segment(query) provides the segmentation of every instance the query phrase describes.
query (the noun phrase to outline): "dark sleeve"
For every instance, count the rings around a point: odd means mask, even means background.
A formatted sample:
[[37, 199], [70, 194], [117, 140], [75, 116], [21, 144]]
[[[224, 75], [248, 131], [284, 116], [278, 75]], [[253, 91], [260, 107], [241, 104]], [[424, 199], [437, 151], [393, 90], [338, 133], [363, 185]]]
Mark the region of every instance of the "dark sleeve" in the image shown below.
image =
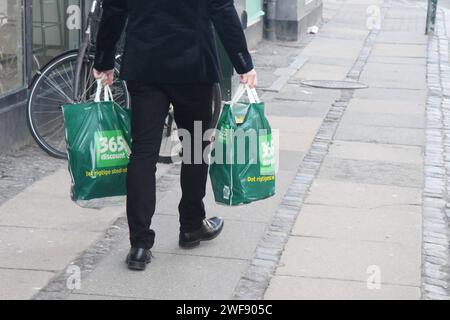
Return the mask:
[[234, 0], [207, 0], [210, 17], [219, 36], [238, 74], [245, 74], [253, 69], [253, 64], [251, 56], [248, 50], [247, 44], [244, 32], [234, 4]]
[[96, 41], [96, 50], [94, 68], [100, 71], [110, 70], [114, 68], [115, 60], [115, 56], [117, 48], [117, 43], [123, 31], [126, 21], [128, 13], [127, 10], [127, 0], [103, 0], [103, 11]]

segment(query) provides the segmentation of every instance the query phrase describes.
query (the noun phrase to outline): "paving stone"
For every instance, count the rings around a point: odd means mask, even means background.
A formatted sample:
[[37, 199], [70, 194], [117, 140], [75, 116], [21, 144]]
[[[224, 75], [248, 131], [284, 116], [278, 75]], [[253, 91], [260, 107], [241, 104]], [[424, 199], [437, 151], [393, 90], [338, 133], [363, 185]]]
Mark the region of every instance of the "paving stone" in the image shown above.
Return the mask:
[[402, 211], [405, 205], [413, 205], [420, 206], [422, 202], [421, 199], [421, 189], [415, 188], [408, 188], [382, 185], [362, 184], [350, 182], [321, 179], [315, 179], [305, 203], [312, 204], [318, 204], [332, 206], [340, 206], [366, 209], [377, 208], [397, 208]]
[[279, 170], [296, 172], [303, 159], [304, 155], [304, 152], [291, 151], [287, 150], [280, 150], [279, 161]]
[[[233, 207], [217, 204], [214, 199], [213, 193], [210, 181], [208, 181], [205, 201], [205, 206], [208, 216], [219, 216], [224, 217], [225, 221], [234, 220], [261, 222], [267, 223], [274, 213], [281, 202], [285, 193], [292, 181], [295, 175], [295, 172], [281, 170], [277, 172], [276, 181], [276, 194], [271, 198], [245, 205]], [[178, 216], [178, 211], [177, 207], [181, 194], [180, 190], [177, 189], [167, 192], [156, 206], [156, 212], [159, 214], [166, 214]]]
[[315, 205], [304, 205], [300, 214], [292, 231], [293, 235], [308, 237], [342, 239], [356, 241], [363, 240], [384, 242], [399, 243], [403, 244], [407, 246], [420, 247], [421, 243], [422, 222], [421, 209], [419, 206], [405, 206], [400, 210], [388, 208], [381, 208], [367, 209], [343, 207]]
[[156, 233], [156, 241], [152, 251], [155, 253], [168, 253], [180, 255], [201, 256], [216, 257], [221, 258], [248, 259], [253, 253], [266, 227], [265, 223], [252, 222], [248, 221], [239, 221], [227, 219], [224, 224], [224, 228], [221, 234], [216, 240], [202, 243], [203, 244], [194, 250], [188, 250], [179, 248], [178, 244], [179, 228], [178, 216], [170, 215], [155, 215], [152, 222], [152, 228]]
[[11, 269], [0, 269], [0, 300], [25, 300], [37, 293], [40, 289], [44, 287], [47, 283], [56, 273], [46, 271]]
[[70, 294], [67, 298], [67, 300], [77, 300], [81, 301], [88, 300], [133, 300], [137, 299], [142, 300], [153, 300], [140, 297], [127, 297], [119, 296], [105, 295], [85, 294], [80, 294], [74, 293], [76, 294]]
[[131, 298], [166, 299], [185, 299], [192, 300], [203, 299], [207, 300], [224, 299], [230, 299], [237, 281], [249, 262], [244, 260], [229, 259], [184, 255], [157, 253], [145, 272], [131, 272], [126, 268], [125, 257], [129, 249], [128, 241], [123, 241], [120, 246], [110, 253], [87, 278], [81, 280], [81, 289], [73, 292], [77, 294], [111, 295]]
[[425, 126], [425, 120], [423, 114], [409, 115], [404, 114], [400, 116], [397, 114], [391, 114], [369, 113], [361, 112], [347, 111], [343, 117], [341, 123], [346, 124], [354, 124], [370, 126], [388, 127], [395, 128], [414, 128], [423, 129]]
[[379, 43], [383, 43], [406, 44], [428, 44], [428, 39], [426, 35], [420, 34], [413, 32], [407, 32], [401, 31], [397, 32], [393, 31], [382, 31], [378, 36], [377, 40]]
[[394, 285], [382, 283], [380, 289], [368, 289], [366, 282], [352, 281], [347, 281], [332, 279], [327, 279], [300, 277], [279, 276], [275, 276], [272, 280], [265, 296], [265, 299], [274, 300], [419, 300], [421, 295], [419, 287]]
[[338, 98], [340, 94], [339, 90], [332, 90], [326, 89], [301, 86], [301, 84], [288, 83], [284, 87], [278, 94], [276, 97], [276, 100], [287, 101], [309, 101], [316, 102], [318, 101], [323, 102], [327, 102], [330, 104]]
[[365, 282], [369, 279], [368, 268], [372, 266], [379, 268], [381, 282], [386, 283], [411, 286], [420, 286], [421, 272], [421, 257], [420, 242], [417, 246], [381, 242], [328, 239], [299, 237], [291, 237], [288, 241], [276, 275], [286, 275], [308, 277], [328, 278], [346, 280], [361, 281]]
[[390, 44], [378, 43], [373, 47], [372, 55], [377, 56], [403, 57], [426, 57], [426, 44]]
[[347, 58], [352, 57], [356, 58], [359, 54], [362, 48], [361, 41], [349, 40], [338, 39], [322, 38], [317, 38], [314, 42], [309, 45], [303, 50], [302, 54], [306, 57], [312, 56], [329, 57], [338, 57], [336, 58], [345, 57]]
[[[66, 169], [61, 169], [55, 173], [37, 182], [12, 199], [0, 206], [0, 226], [15, 226], [22, 227], [51, 229], [88, 231], [102, 231], [114, 221], [119, 216], [124, 215], [125, 209], [123, 206], [99, 210], [82, 208], [75, 204], [70, 198], [69, 190], [70, 182], [69, 174]], [[66, 185], [66, 188], [55, 188], [54, 185]]]
[[313, 117], [322, 118], [325, 116], [328, 111], [330, 105], [327, 103], [316, 103], [309, 101], [273, 101], [266, 104], [265, 114], [271, 116], [279, 116], [300, 117], [305, 117], [309, 118]]
[[349, 70], [348, 66], [338, 66], [322, 64], [312, 63], [307, 63], [295, 74], [294, 79], [303, 80], [344, 80]]
[[326, 179], [339, 180], [358, 183], [368, 184], [389, 185], [404, 187], [422, 188], [423, 182], [423, 175], [421, 165], [392, 163], [384, 161], [356, 160], [327, 157], [322, 165], [321, 171], [318, 177], [322, 179]]
[[271, 125], [272, 130], [278, 130], [281, 138], [279, 140], [279, 146], [280, 150], [287, 150], [300, 152], [308, 150], [319, 127], [322, 121], [320, 118], [302, 118], [288, 117], [268, 116], [268, 119]]
[[48, 229], [41, 229], [14, 227], [0, 227], [0, 246], [2, 249], [0, 252], [0, 268], [9, 268], [28, 269], [50, 271], [59, 271], [65, 269], [66, 265], [102, 235], [102, 233], [76, 230], [72, 231], [64, 231]]
[[398, 57], [376, 56], [370, 56], [368, 60], [368, 62], [373, 63], [379, 63], [388, 64], [394, 67], [401, 65], [419, 66], [420, 65], [424, 67], [426, 66], [426, 58], [424, 57]]
[[347, 113], [353, 112], [376, 113], [384, 114], [397, 115], [408, 115], [419, 116], [424, 117], [425, 107], [425, 102], [416, 102], [396, 100], [360, 99], [352, 99], [349, 104], [347, 108]]
[[384, 87], [377, 88], [373, 88], [369, 88], [362, 90], [357, 90], [354, 95], [354, 98], [359, 99], [379, 100], [400, 101], [407, 101], [415, 103], [425, 103], [426, 99], [426, 90], [419, 90], [403, 89]]
[[341, 124], [336, 134], [336, 139], [340, 140], [365, 142], [391, 144], [415, 146], [424, 146], [424, 135], [423, 130], [411, 128], [396, 128], [375, 126], [371, 126], [355, 124]]
[[418, 166], [423, 166], [423, 153], [422, 148], [418, 147], [387, 144], [370, 143], [336, 140], [330, 145], [329, 154], [330, 157], [346, 159], [366, 160], [373, 161], [382, 161], [398, 163], [414, 164]]

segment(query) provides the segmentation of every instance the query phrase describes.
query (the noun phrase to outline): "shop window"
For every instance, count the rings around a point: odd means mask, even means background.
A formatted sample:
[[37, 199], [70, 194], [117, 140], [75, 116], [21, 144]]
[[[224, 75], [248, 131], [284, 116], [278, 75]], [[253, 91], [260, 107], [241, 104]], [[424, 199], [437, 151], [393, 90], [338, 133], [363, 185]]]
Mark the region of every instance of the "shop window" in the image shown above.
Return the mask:
[[71, 49], [77, 48], [79, 44], [79, 39], [82, 22], [81, 16], [80, 0], [33, 0], [33, 34], [32, 38], [33, 44], [33, 71], [41, 67], [57, 55]]
[[19, 88], [23, 86], [24, 82], [24, 72], [23, 68], [24, 64], [23, 45], [23, 17], [22, 0], [1, 0], [0, 3], [0, 97], [6, 93]]
[[264, 12], [262, 8], [262, 1], [260, 0], [246, 0], [246, 8], [248, 23], [247, 21], [247, 26], [249, 26], [259, 21], [264, 14]]

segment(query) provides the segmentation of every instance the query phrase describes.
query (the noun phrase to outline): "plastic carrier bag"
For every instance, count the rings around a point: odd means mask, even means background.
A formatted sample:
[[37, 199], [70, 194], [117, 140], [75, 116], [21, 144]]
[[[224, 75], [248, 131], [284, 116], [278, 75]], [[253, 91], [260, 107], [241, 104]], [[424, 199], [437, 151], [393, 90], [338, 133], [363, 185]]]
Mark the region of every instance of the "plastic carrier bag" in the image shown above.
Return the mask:
[[[231, 102], [225, 104], [217, 125], [217, 130], [211, 152], [211, 160], [209, 172], [216, 202], [232, 206], [251, 202], [267, 198], [275, 194], [275, 151], [270, 124], [264, 114], [264, 104], [260, 100], [255, 89], [251, 89], [247, 86], [241, 84]], [[251, 103], [237, 102], [246, 91]]]
[[[65, 125], [65, 133], [67, 145], [69, 170], [71, 177], [71, 197], [78, 205], [85, 207], [99, 208], [107, 206], [120, 205], [124, 203], [126, 192], [126, 180], [127, 168], [129, 160], [131, 140], [131, 127], [130, 120], [131, 110], [121, 107], [112, 100], [112, 94], [109, 86], [102, 87], [100, 79], [97, 83], [97, 89], [94, 102], [74, 104], [69, 104], [62, 106]], [[104, 94], [104, 102], [100, 97], [103, 88]]]

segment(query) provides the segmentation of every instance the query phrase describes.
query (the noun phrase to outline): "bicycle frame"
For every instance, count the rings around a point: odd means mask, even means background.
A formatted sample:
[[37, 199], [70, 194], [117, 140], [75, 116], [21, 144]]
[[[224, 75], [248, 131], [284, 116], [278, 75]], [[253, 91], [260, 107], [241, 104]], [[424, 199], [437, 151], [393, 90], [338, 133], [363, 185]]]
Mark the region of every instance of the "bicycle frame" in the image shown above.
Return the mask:
[[78, 51], [78, 58], [75, 71], [75, 76], [73, 80], [73, 97], [74, 101], [79, 101], [82, 97], [79, 96], [80, 87], [84, 88], [85, 82], [89, 75], [85, 74], [81, 74], [83, 69], [84, 73], [89, 72], [89, 70], [82, 68], [84, 63], [88, 61], [88, 55], [86, 54], [94, 44], [93, 42], [96, 34], [93, 34], [93, 24], [98, 17], [102, 15], [100, 11], [102, 1], [94, 0], [92, 3], [91, 9], [88, 15], [87, 20], [86, 26], [83, 37], [82, 42]]

